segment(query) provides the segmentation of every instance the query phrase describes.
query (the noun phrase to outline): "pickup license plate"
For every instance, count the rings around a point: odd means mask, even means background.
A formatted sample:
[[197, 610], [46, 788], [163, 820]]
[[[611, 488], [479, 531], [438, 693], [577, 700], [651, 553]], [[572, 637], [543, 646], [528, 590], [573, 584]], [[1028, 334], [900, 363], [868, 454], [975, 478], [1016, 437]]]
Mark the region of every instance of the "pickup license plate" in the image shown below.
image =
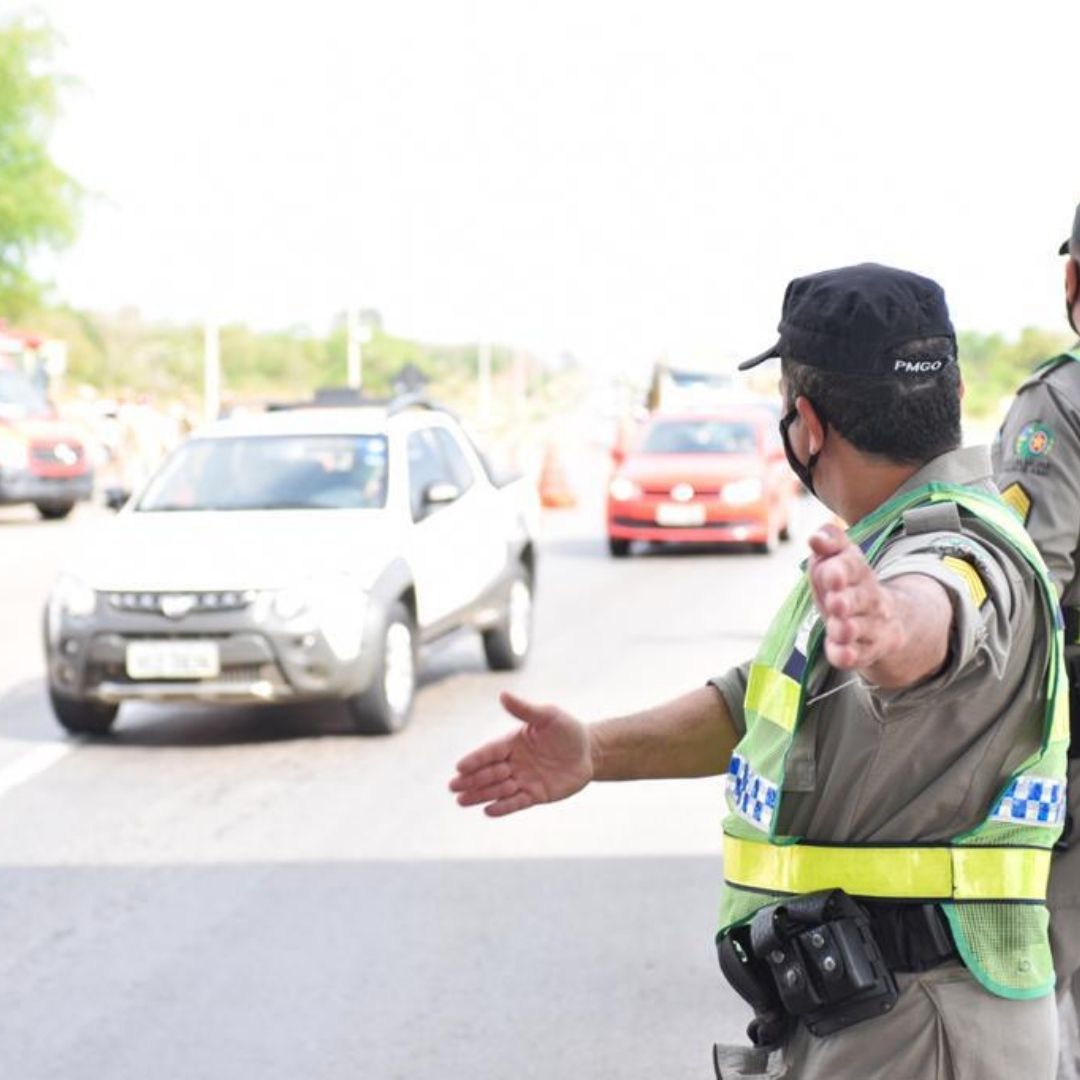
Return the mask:
[[128, 644], [126, 651], [126, 670], [129, 677], [134, 680], [171, 679], [202, 679], [215, 677], [220, 674], [220, 659], [217, 643], [210, 641], [165, 641], [161, 642], [133, 642]]
[[655, 516], [657, 524], [661, 526], [674, 526], [689, 527], [703, 525], [706, 519], [706, 509], [704, 505], [698, 504], [683, 504], [665, 503], [657, 506]]

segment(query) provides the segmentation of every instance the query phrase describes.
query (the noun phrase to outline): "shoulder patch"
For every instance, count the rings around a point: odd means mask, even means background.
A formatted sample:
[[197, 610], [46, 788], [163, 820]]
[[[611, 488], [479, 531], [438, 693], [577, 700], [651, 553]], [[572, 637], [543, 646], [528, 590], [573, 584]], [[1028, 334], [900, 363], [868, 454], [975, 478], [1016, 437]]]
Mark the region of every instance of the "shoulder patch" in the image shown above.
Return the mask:
[[1027, 461], [1046, 458], [1050, 453], [1054, 444], [1054, 431], [1050, 425], [1042, 421], [1032, 421], [1025, 425], [1015, 439], [1013, 450], [1015, 457], [1023, 461]]
[[1018, 482], [1013, 482], [1001, 491], [1001, 498], [1020, 518], [1022, 522], [1026, 525], [1030, 516], [1033, 500], [1029, 492]]
[[965, 559], [956, 556], [948, 555], [942, 558], [942, 563], [959, 576], [963, 582], [977, 608], [981, 608], [988, 598], [988, 592], [978, 571], [973, 564]]

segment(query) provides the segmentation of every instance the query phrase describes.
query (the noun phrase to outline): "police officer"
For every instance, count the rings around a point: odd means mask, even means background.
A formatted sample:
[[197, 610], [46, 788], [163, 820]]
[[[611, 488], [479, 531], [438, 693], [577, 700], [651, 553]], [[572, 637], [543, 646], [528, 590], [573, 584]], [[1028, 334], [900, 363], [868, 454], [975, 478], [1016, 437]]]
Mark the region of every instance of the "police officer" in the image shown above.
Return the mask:
[[868, 263], [798, 278], [787, 286], [777, 344], [743, 366], [781, 357], [782, 435], [790, 464], [808, 488], [851, 528], [823, 527], [810, 538], [810, 559], [752, 661], [663, 706], [585, 726], [556, 706], [539, 706], [505, 693], [501, 701], [522, 726], [463, 758], [450, 785], [460, 802], [499, 816], [572, 795], [593, 780], [727, 775], [723, 887], [718, 945], [723, 972], [754, 1010], [749, 1047], [715, 1047], [717, 1076], [937, 1080], [965, 1077], [1050, 1080], [1057, 1059], [1056, 1020], [1044, 901], [1050, 849], [1062, 830], [1067, 722], [1060, 693], [1061, 639], [1055, 628], [1053, 591], [1035, 547], [992, 485], [986, 450], [960, 450], [960, 389], [953, 330], [940, 286], [915, 274]]
[[[1080, 818], [1080, 729], [1080, 578], [1080, 345], [1072, 350], [1046, 361], [1020, 389], [994, 444], [995, 470], [1003, 496], [1020, 515], [1043, 556], [1062, 602], [1066, 634], [1065, 653], [1070, 674], [1073, 731], [1069, 764], [1071, 836], [1054, 859], [1049, 894], [1051, 914], [1051, 941], [1057, 975], [1057, 993], [1063, 1021], [1062, 1076], [1080, 1069], [1080, 1041], [1076, 1038], [1080, 1005], [1080, 837], [1075, 830]], [[1075, 332], [1080, 333], [1080, 210], [1077, 206], [1071, 237], [1062, 244], [1058, 254], [1065, 255], [1065, 294], [1067, 319]]]

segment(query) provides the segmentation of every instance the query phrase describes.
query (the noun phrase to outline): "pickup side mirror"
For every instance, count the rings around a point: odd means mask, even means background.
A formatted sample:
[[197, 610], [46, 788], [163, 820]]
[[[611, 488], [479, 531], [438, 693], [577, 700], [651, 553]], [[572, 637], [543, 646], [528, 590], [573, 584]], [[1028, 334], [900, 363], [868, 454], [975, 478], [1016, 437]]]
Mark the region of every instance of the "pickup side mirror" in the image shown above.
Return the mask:
[[425, 488], [423, 494], [423, 505], [426, 510], [451, 503], [461, 495], [461, 489], [454, 483], [436, 481]]

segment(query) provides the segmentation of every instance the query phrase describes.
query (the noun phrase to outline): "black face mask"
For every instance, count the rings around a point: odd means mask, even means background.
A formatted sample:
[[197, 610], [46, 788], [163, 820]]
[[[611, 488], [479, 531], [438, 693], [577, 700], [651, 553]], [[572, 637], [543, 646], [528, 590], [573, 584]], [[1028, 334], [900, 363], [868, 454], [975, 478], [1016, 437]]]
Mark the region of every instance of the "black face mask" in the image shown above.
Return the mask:
[[[1067, 294], [1065, 301], [1065, 306], [1067, 319], [1070, 326], [1074, 332], [1080, 335], [1080, 330], [1078, 328], [1074, 319], [1074, 311], [1077, 301], [1080, 300], [1080, 295], [1074, 296], [1071, 303]], [[1078, 273], [1080, 275], [1080, 260], [1076, 260]]]
[[[790, 442], [788, 430], [798, 415], [797, 408], [793, 405], [789, 411], [779, 422], [779, 429], [786, 458], [790, 467], [797, 477], [811, 494], [815, 494], [812, 471], [820, 455], [820, 451], [811, 455], [805, 465], [796, 457]], [[827, 431], [827, 423], [822, 419], [823, 429]]]

